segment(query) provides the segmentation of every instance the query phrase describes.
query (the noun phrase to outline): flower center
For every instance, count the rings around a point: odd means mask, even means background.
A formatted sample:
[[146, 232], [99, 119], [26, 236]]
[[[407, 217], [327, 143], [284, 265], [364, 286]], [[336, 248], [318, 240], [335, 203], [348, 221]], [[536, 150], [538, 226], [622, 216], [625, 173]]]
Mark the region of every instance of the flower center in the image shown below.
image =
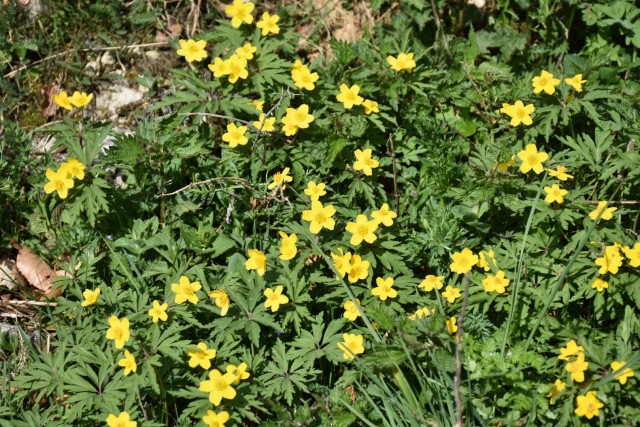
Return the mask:
[[356, 234], [364, 235], [368, 234], [369, 230], [368, 224], [361, 224], [360, 226], [359, 224], [356, 230]]
[[527, 163], [531, 164], [535, 164], [538, 163], [538, 159], [537, 154], [531, 154], [531, 153], [527, 155]]
[[316, 212], [314, 216], [314, 222], [316, 222], [322, 224], [326, 221], [327, 218], [326, 217], [324, 213], [325, 212]]

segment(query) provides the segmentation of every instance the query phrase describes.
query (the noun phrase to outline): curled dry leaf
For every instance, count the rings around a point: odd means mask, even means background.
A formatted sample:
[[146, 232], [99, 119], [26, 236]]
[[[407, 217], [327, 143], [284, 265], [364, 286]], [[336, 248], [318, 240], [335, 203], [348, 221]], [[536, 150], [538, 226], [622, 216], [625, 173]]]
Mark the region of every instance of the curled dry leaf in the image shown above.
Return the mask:
[[21, 274], [17, 270], [15, 261], [7, 258], [0, 260], [0, 287], [6, 288], [10, 290], [19, 285], [24, 286], [25, 284], [24, 280]]
[[54, 283], [54, 279], [57, 275], [55, 271], [45, 262], [39, 257], [27, 248], [21, 248], [14, 242], [12, 242], [19, 251], [16, 260], [16, 267], [20, 273], [24, 276], [28, 283], [40, 290], [44, 292], [45, 296], [50, 297], [58, 297], [61, 293], [61, 289], [53, 287]]

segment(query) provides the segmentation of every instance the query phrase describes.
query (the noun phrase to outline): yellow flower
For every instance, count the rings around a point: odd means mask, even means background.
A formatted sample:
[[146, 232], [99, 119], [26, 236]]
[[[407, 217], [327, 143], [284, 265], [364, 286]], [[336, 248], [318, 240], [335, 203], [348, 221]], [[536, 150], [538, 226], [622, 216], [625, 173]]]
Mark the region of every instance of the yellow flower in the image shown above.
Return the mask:
[[282, 243], [279, 249], [281, 254], [278, 259], [285, 260], [291, 260], [296, 256], [297, 252], [296, 241], [297, 243], [297, 236], [295, 233], [291, 233], [291, 235], [288, 235], [280, 230], [279, 234], [282, 239]]
[[344, 278], [347, 273], [351, 270], [351, 265], [350, 263], [352, 255], [349, 251], [344, 255], [341, 247], [338, 248], [338, 253], [330, 253], [333, 260], [335, 269], [339, 272], [340, 277]]
[[255, 5], [250, 2], [245, 2], [242, 0], [234, 0], [233, 5], [227, 5], [225, 9], [226, 15], [232, 18], [231, 25], [235, 28], [239, 28], [243, 22], [249, 24], [253, 23], [253, 17], [251, 14], [254, 9]]
[[388, 298], [394, 299], [398, 294], [396, 290], [392, 288], [394, 283], [394, 279], [392, 277], [388, 277], [384, 279], [379, 276], [376, 280], [376, 287], [372, 289], [372, 295], [376, 296], [380, 298], [380, 300], [384, 301]]
[[313, 234], [318, 234], [322, 228], [326, 228], [329, 230], [333, 230], [335, 226], [335, 220], [331, 217], [336, 213], [336, 209], [331, 205], [324, 207], [320, 201], [313, 201], [310, 210], [304, 210], [302, 214], [302, 220], [310, 222], [310, 232]]
[[365, 175], [370, 176], [372, 175], [372, 169], [379, 167], [379, 162], [371, 157], [372, 155], [372, 149], [367, 149], [363, 150], [357, 149], [354, 153], [356, 160], [353, 164], [353, 169], [357, 171], [362, 170]]
[[493, 250], [487, 251], [479, 251], [479, 259], [477, 263], [476, 262], [476, 267], [484, 269], [484, 271], [489, 271], [494, 266], [498, 264], [494, 258], [495, 254]]
[[250, 60], [253, 59], [254, 54], [257, 50], [257, 48], [250, 43], [245, 43], [242, 47], [238, 47], [234, 52], [239, 58], [242, 58], [246, 60]]
[[364, 98], [358, 95], [360, 88], [357, 84], [349, 88], [345, 83], [340, 86], [340, 93], [336, 97], [337, 101], [343, 103], [345, 109], [351, 109], [355, 105], [361, 105], [364, 100]]
[[482, 282], [485, 292], [492, 292], [494, 291], [499, 294], [503, 294], [505, 291], [505, 287], [509, 285], [510, 280], [504, 277], [504, 271], [499, 270], [495, 276], [489, 274]]
[[74, 186], [74, 181], [68, 178], [68, 174], [65, 168], [61, 168], [56, 172], [48, 168], [46, 172], [46, 177], [49, 181], [44, 187], [45, 194], [49, 194], [56, 190], [58, 196], [62, 199], [68, 198], [68, 189], [73, 188]]
[[421, 319], [424, 317], [428, 317], [434, 312], [425, 307], [422, 308], [418, 309], [416, 312], [409, 316], [409, 319], [415, 321], [417, 317], [418, 318]]
[[225, 316], [227, 313], [230, 306], [230, 301], [229, 296], [226, 291], [218, 289], [219, 290], [213, 290], [208, 293], [208, 296], [215, 299], [215, 305], [221, 309], [220, 316]]
[[274, 174], [273, 178], [273, 182], [266, 187], [270, 190], [276, 188], [277, 186], [281, 186], [282, 190], [286, 189], [286, 182], [292, 182], [292, 177], [288, 175], [290, 171], [290, 167], [286, 167], [282, 172], [278, 172]]
[[629, 259], [629, 265], [634, 268], [640, 266], [640, 243], [636, 243], [632, 248], [625, 245], [622, 249], [624, 254], [627, 259]]
[[365, 215], [358, 215], [355, 222], [348, 222], [346, 226], [346, 231], [352, 234], [350, 241], [351, 245], [359, 245], [363, 240], [368, 243], [372, 243], [378, 238], [374, 233], [378, 227], [378, 222], [374, 220], [369, 221]]
[[567, 173], [567, 168], [563, 166], [558, 166], [556, 170], [552, 169], [547, 169], [549, 173], [549, 175], [556, 178], [561, 181], [565, 181], [569, 179], [573, 179], [575, 177], [574, 176]]
[[597, 290], [598, 292], [602, 292], [609, 286], [607, 282], [599, 278], [595, 278], [592, 284], [592, 288]]
[[581, 92], [582, 90], [582, 84], [586, 83], [587, 81], [586, 80], [582, 80], [582, 74], [578, 74], [571, 78], [565, 78], [565, 83], [566, 83], [573, 87], [573, 89], [577, 91], [577, 92]]
[[532, 103], [525, 106], [522, 101], [518, 100], [505, 112], [511, 117], [510, 125], [515, 127], [521, 124], [521, 123], [528, 126], [532, 124], [532, 118], [529, 116], [536, 110]]
[[284, 124], [283, 129], [286, 136], [291, 136], [296, 134], [299, 129], [304, 129], [308, 128], [310, 123], [314, 120], [314, 116], [309, 113], [309, 106], [306, 104], [302, 104], [298, 109], [290, 108], [286, 108], [286, 115], [280, 120]]
[[555, 94], [555, 86], [560, 85], [560, 80], [554, 78], [552, 74], [548, 72], [543, 70], [540, 76], [533, 77], [532, 81], [532, 85], [534, 89], [534, 93], [537, 94], [544, 90], [547, 94]]
[[567, 372], [571, 373], [571, 379], [576, 382], [579, 383], [584, 381], [584, 371], [588, 370], [589, 363], [585, 361], [585, 357], [583, 353], [579, 353], [576, 360], [572, 362], [567, 363], [565, 367]]
[[[619, 381], [621, 385], [626, 384], [628, 378], [635, 376], [635, 374], [633, 370], [627, 367], [620, 372], [615, 375], [615, 379]], [[626, 361], [615, 361], [611, 363], [611, 368], [613, 372], [620, 370], [626, 363]]]
[[206, 45], [206, 41], [202, 40], [185, 40], [179, 39], [180, 50], [179, 48], [176, 53], [181, 56], [184, 56], [188, 62], [198, 61], [202, 60], [208, 56], [205, 50]]
[[74, 158], [69, 158], [66, 162], [62, 164], [60, 168], [64, 168], [66, 170], [68, 178], [76, 178], [80, 180], [83, 180], [85, 176], [85, 165]]
[[263, 100], [253, 100], [248, 103], [252, 105], [259, 111], [262, 112], [265, 101]]
[[396, 58], [392, 56], [387, 56], [387, 61], [390, 65], [392, 69], [399, 72], [404, 71], [410, 72], [416, 67], [416, 63], [413, 59], [414, 54], [412, 53], [404, 54], [406, 53], [400, 53]]
[[548, 154], [544, 152], [538, 152], [537, 148], [535, 144], [527, 144], [524, 150], [520, 151], [517, 156], [522, 162], [520, 169], [521, 173], [526, 173], [532, 170], [537, 174], [542, 173], [544, 169], [542, 163], [548, 159]]
[[599, 414], [599, 409], [605, 406], [603, 403], [597, 399], [595, 391], [588, 391], [586, 395], [577, 397], [577, 407], [575, 410], [576, 415], [581, 416], [585, 416], [590, 419]]
[[259, 276], [264, 276], [266, 269], [266, 257], [264, 253], [259, 250], [255, 249], [249, 249], [248, 252], [249, 259], [245, 262], [245, 266], [246, 270], [251, 270], [256, 269]]
[[250, 373], [245, 371], [248, 367], [247, 363], [243, 362], [237, 366], [230, 364], [226, 367], [226, 374], [234, 374], [234, 384], [239, 384], [241, 380], [244, 380], [250, 377]]
[[619, 268], [622, 264], [624, 258], [619, 254], [619, 250], [617, 245], [613, 245], [611, 246], [606, 246], [604, 252], [603, 257], [597, 258], [595, 261], [596, 266], [599, 266], [599, 274], [603, 275], [610, 271], [613, 274], [617, 274]]
[[554, 384], [554, 388], [545, 396], [551, 398], [552, 398], [559, 394], [560, 392], [566, 388], [566, 384], [562, 381], [560, 379], [556, 379], [555, 383]]
[[461, 292], [459, 288], [456, 288], [449, 285], [448, 284], [444, 292], [442, 292], [442, 296], [447, 299], [448, 303], [454, 303], [457, 298], [461, 297]]
[[94, 290], [86, 289], [83, 293], [83, 297], [86, 299], [80, 305], [84, 307], [92, 305], [96, 303], [101, 291], [100, 288], [98, 288]]
[[342, 305], [345, 310], [343, 316], [351, 321], [355, 321], [361, 314], [358, 308], [362, 309], [359, 298], [358, 300], [357, 298], [355, 303], [353, 300], [348, 300]]
[[166, 321], [168, 318], [166, 311], [168, 307], [168, 303], [160, 304], [158, 300], [154, 300], [152, 304], [152, 308], [148, 311], [148, 315], [152, 318], [152, 323], [157, 323], [159, 320]]
[[219, 57], [215, 57], [213, 63], [208, 65], [209, 70], [213, 73], [215, 78], [219, 78], [223, 76], [231, 74], [230, 63], [228, 60], [223, 60]]
[[215, 358], [217, 351], [214, 349], [209, 349], [206, 343], [201, 342], [197, 345], [197, 349], [190, 349], [186, 351], [190, 359], [188, 363], [191, 368], [199, 366], [207, 371], [211, 366], [211, 359]]
[[389, 206], [386, 202], [379, 210], [372, 212], [371, 217], [376, 221], [383, 224], [383, 225], [388, 227], [393, 225], [393, 219], [397, 217], [396, 212], [390, 211]]
[[366, 116], [367, 115], [369, 115], [373, 113], [379, 113], [378, 103], [375, 101], [366, 99], [362, 102], [362, 106], [364, 107]]
[[362, 260], [359, 255], [353, 255], [350, 260], [350, 268], [348, 274], [348, 279], [350, 283], [354, 283], [359, 280], [363, 280], [367, 278], [369, 273], [369, 268], [370, 264], [367, 260]]
[[241, 57], [234, 53], [228, 60], [229, 72], [228, 82], [235, 84], [239, 78], [242, 79], [246, 79], [248, 76], [247, 64], [247, 60]]
[[319, 76], [316, 72], [312, 73], [307, 66], [303, 65], [300, 60], [296, 60], [296, 61], [292, 67], [291, 76], [294, 83], [297, 88], [311, 91], [315, 89], [315, 85], [314, 83], [318, 80]]
[[237, 126], [233, 123], [229, 123], [227, 126], [227, 132], [223, 134], [222, 139], [224, 142], [228, 142], [230, 148], [234, 148], [239, 145], [245, 145], [248, 143], [248, 139], [245, 135], [248, 128], [247, 126]]
[[570, 356], [575, 356], [584, 353], [584, 346], [578, 346], [575, 340], [570, 340], [565, 348], [560, 348], [560, 354], [557, 359], [564, 360], [568, 360]]
[[93, 94], [88, 95], [84, 92], [81, 93], [77, 91], [75, 91], [71, 97], [69, 99], [70, 102], [76, 107], [80, 108], [85, 106], [90, 103], [93, 98]]
[[262, 132], [271, 132], [275, 130], [275, 125], [276, 117], [271, 117], [265, 120], [265, 113], [262, 113], [259, 117], [258, 121], [255, 121], [252, 123], [254, 127]]
[[262, 30], [262, 36], [265, 36], [269, 34], [279, 34], [280, 30], [279, 26], [276, 24], [279, 20], [279, 16], [274, 14], [275, 15], [270, 15], [268, 12], [264, 12], [260, 21], [256, 23], [256, 27]]
[[121, 412], [118, 416], [110, 413], [106, 420], [108, 427], [137, 427], [137, 421], [130, 421], [130, 414], [127, 412]]
[[568, 191], [560, 188], [558, 184], [553, 184], [551, 187], [547, 186], [544, 187], [544, 190], [547, 194], [544, 200], [548, 203], [556, 202], [560, 204], [564, 202], [564, 197], [568, 192]]
[[607, 204], [607, 201], [600, 201], [596, 209], [589, 214], [589, 218], [593, 220], [597, 220], [599, 214], [601, 220], [610, 220], [612, 217], [612, 213], [618, 209], [615, 207], [606, 208]]
[[132, 372], [136, 373], [137, 369], [136, 361], [134, 355], [127, 350], [125, 350], [124, 357], [118, 361], [118, 366], [124, 367], [124, 376], [128, 376]]
[[229, 413], [225, 411], [220, 411], [222, 412], [217, 413], [211, 410], [207, 410], [207, 415], [204, 416], [202, 420], [208, 427], [225, 427], [225, 423], [229, 420]]
[[461, 252], [457, 252], [452, 255], [453, 262], [450, 265], [450, 270], [455, 273], [460, 274], [465, 274], [470, 271], [473, 266], [477, 264], [479, 257], [473, 253], [470, 249], [464, 248]]
[[507, 103], [503, 103], [501, 108], [499, 111], [500, 113], [510, 115], [508, 116], [512, 116], [512, 111], [513, 105]]
[[427, 292], [433, 291], [434, 287], [440, 290], [443, 286], [442, 280], [444, 279], [444, 276], [427, 275], [424, 280], [422, 280], [418, 287], [423, 289]]
[[343, 333], [343, 342], [337, 343], [339, 349], [343, 351], [343, 358], [346, 360], [350, 360], [354, 359], [356, 355], [364, 353], [363, 338], [362, 334], [355, 334]]
[[310, 197], [311, 201], [318, 201], [320, 197], [326, 195], [325, 184], [321, 183], [317, 184], [313, 181], [309, 181], [307, 188], [303, 192]]
[[172, 283], [171, 287], [173, 292], [176, 293], [175, 304], [181, 304], [187, 301], [193, 304], [197, 304], [199, 298], [196, 294], [197, 291], [201, 289], [202, 285], [198, 282], [192, 282], [185, 276], [181, 276], [178, 283]]
[[199, 390], [205, 392], [209, 392], [209, 400], [214, 406], [219, 406], [223, 398], [231, 400], [235, 398], [236, 394], [236, 390], [231, 386], [235, 379], [235, 375], [231, 373], [226, 373], [223, 375], [218, 369], [214, 369], [209, 372], [209, 380], [202, 381], [199, 385]]
[[283, 290], [283, 286], [280, 285], [275, 288], [275, 290], [272, 288], [268, 288], [262, 293], [267, 299], [264, 304], [266, 309], [271, 308], [271, 312], [277, 312], [281, 304], [286, 304], [289, 302], [289, 298], [282, 294]]
[[456, 333], [458, 329], [458, 326], [456, 325], [457, 319], [454, 317], [450, 317], [448, 321], [447, 322], [447, 328], [448, 332], [452, 335]]
[[508, 161], [494, 164], [493, 167], [500, 171], [505, 172], [509, 169], [508, 168], [515, 165], [515, 155], [512, 155], [510, 159]]
[[106, 338], [109, 339], [114, 340], [115, 347], [118, 349], [122, 349], [125, 343], [130, 339], [129, 320], [125, 317], [121, 320], [114, 315], [113, 315], [107, 320], [110, 326], [106, 334]]
[[61, 107], [68, 110], [72, 110], [73, 108], [70, 99], [67, 94], [66, 91], [62, 91], [55, 95], [54, 95], [53, 99], [56, 104]]

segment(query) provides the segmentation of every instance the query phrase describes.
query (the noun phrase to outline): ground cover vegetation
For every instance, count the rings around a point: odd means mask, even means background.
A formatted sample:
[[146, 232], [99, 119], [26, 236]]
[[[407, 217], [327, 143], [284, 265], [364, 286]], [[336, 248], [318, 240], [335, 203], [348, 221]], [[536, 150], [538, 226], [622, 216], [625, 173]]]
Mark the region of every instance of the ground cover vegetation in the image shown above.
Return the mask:
[[[333, 7], [364, 11], [371, 19], [361, 38], [348, 42], [335, 39], [327, 22], [329, 10], [314, 2], [253, 3], [237, 0], [224, 3], [106, 2], [55, 3], [41, 16], [28, 18], [11, 0], [0, 8], [0, 75], [2, 127], [0, 249], [5, 258], [26, 247], [63, 273], [44, 297], [27, 283], [3, 291], [3, 299], [40, 302], [35, 320], [18, 317], [19, 333], [1, 337], [0, 426], [174, 426], [206, 425], [411, 426], [422, 425], [631, 426], [640, 424], [639, 366], [640, 250], [639, 84], [640, 10], [634, 1], [520, 1], [474, 2], [414, 1], [332, 2]], [[147, 87], [147, 97], [118, 125], [100, 115], [96, 98], [115, 80]], [[158, 30], [170, 35], [157, 63], [126, 49], [114, 50], [125, 73], [90, 74], [84, 66], [111, 46], [151, 45]], [[49, 345], [36, 345], [27, 336], [31, 329], [43, 330]], [[34, 155], [34, 139], [53, 135], [56, 141]], [[170, 31], [167, 16], [184, 26]]]

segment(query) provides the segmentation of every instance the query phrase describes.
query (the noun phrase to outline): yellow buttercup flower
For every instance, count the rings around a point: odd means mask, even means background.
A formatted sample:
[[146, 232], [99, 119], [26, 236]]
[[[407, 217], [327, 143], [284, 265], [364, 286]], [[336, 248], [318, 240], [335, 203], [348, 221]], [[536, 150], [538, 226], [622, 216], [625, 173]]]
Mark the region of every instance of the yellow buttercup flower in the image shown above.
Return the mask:
[[465, 274], [470, 271], [473, 266], [477, 264], [479, 257], [473, 253], [470, 249], [464, 248], [461, 252], [457, 252], [452, 255], [453, 262], [450, 265], [450, 270], [455, 273], [460, 274]]
[[587, 81], [586, 80], [582, 80], [582, 74], [578, 74], [571, 78], [565, 78], [565, 83], [566, 83], [573, 87], [573, 89], [577, 91], [577, 92], [581, 92], [582, 90], [582, 84], [586, 83]]
[[207, 410], [207, 414], [201, 420], [209, 427], [225, 427], [225, 423], [229, 420], [230, 417], [228, 412], [224, 411], [217, 413], [211, 410]]
[[505, 274], [504, 271], [500, 270], [494, 275], [489, 274], [482, 282], [485, 292], [495, 292], [502, 295], [505, 291], [505, 287], [509, 285], [510, 281], [509, 279], [505, 278]]
[[85, 165], [74, 158], [70, 158], [60, 166], [61, 169], [64, 168], [69, 178], [76, 178], [80, 180], [83, 180], [85, 176]]
[[367, 278], [369, 273], [369, 268], [370, 264], [367, 260], [362, 260], [360, 255], [353, 255], [350, 259], [350, 268], [348, 272], [348, 279], [350, 283], [354, 283], [359, 280], [363, 280]]
[[207, 57], [208, 55], [205, 49], [206, 45], [206, 41], [202, 40], [193, 40], [191, 39], [185, 40], [179, 39], [180, 50], [179, 48], [176, 53], [181, 56], [184, 56], [187, 62], [200, 61]]
[[588, 391], [586, 395], [577, 397], [577, 407], [575, 410], [576, 415], [581, 416], [585, 416], [590, 419], [599, 414], [599, 409], [605, 406], [603, 403], [597, 399], [595, 391]]
[[[634, 371], [628, 367], [627, 367], [615, 375], [615, 379], [619, 381], [621, 385], [626, 384], [628, 378], [634, 377], [635, 375]], [[617, 371], [621, 369], [626, 363], [626, 361], [615, 361], [611, 363], [611, 367], [612, 371]]]
[[109, 415], [106, 420], [106, 422], [108, 427], [137, 427], [137, 421], [130, 421], [130, 414], [127, 412], [122, 412], [118, 415], [110, 414]]
[[389, 205], [385, 202], [379, 210], [372, 212], [371, 217], [377, 222], [382, 224], [387, 227], [393, 225], [393, 219], [397, 217], [396, 212], [390, 210]]
[[314, 116], [309, 113], [309, 107], [307, 104], [303, 104], [296, 109], [292, 108], [286, 108], [286, 115], [280, 120], [284, 124], [283, 129], [286, 136], [291, 136], [297, 133], [299, 129], [304, 129], [308, 128], [310, 123], [314, 120]]
[[521, 173], [526, 173], [532, 170], [537, 174], [543, 173], [544, 169], [542, 163], [548, 159], [548, 154], [544, 152], [538, 152], [537, 148], [535, 144], [528, 144], [525, 148], [525, 150], [520, 151], [517, 156], [522, 162], [520, 169]]
[[374, 220], [369, 221], [365, 215], [358, 215], [355, 222], [348, 222], [346, 226], [346, 231], [353, 234], [349, 242], [353, 245], [359, 245], [363, 240], [368, 243], [372, 243], [378, 238], [374, 233], [378, 227], [378, 222]]
[[555, 383], [554, 384], [554, 388], [545, 396], [551, 398], [552, 398], [559, 394], [560, 392], [566, 388], [566, 384], [562, 381], [560, 379], [556, 379]]
[[214, 369], [209, 372], [209, 380], [201, 381], [198, 390], [209, 393], [209, 402], [216, 406], [219, 406], [223, 398], [231, 400], [235, 398], [236, 394], [236, 390], [231, 386], [235, 380], [235, 375], [231, 373], [226, 373], [223, 375], [218, 369]]
[[56, 190], [58, 196], [62, 199], [68, 198], [68, 190], [74, 187], [74, 181], [68, 177], [68, 173], [66, 168], [61, 168], [56, 172], [48, 168], [46, 172], [46, 177], [49, 181], [44, 187], [45, 194], [49, 194]]
[[296, 241], [297, 243], [297, 236], [295, 233], [291, 233], [291, 235], [288, 235], [280, 230], [279, 234], [282, 239], [282, 243], [279, 249], [281, 254], [278, 259], [285, 260], [291, 260], [296, 256], [297, 252]]
[[350, 263], [352, 255], [350, 252], [343, 254], [343, 250], [339, 247], [337, 251], [339, 253], [331, 253], [331, 257], [332, 257], [335, 269], [339, 272], [340, 277], [344, 278], [347, 273], [351, 270], [351, 265]]
[[295, 86], [300, 89], [304, 89], [310, 91], [315, 89], [315, 82], [320, 78], [317, 72], [311, 73], [308, 67], [303, 64], [300, 60], [296, 60], [293, 66], [292, 65], [291, 77], [294, 82]]
[[547, 172], [548, 170], [550, 176], [554, 177], [561, 181], [565, 181], [569, 179], [573, 179], [575, 177], [574, 176], [567, 173], [567, 168], [563, 166], [558, 166], [556, 170], [552, 169], [547, 169]]
[[532, 124], [532, 119], [530, 115], [536, 110], [532, 103], [525, 106], [522, 101], [518, 100], [511, 106], [505, 111], [511, 118], [510, 124], [515, 127], [521, 124], [528, 126]]
[[480, 251], [478, 255], [479, 257], [477, 264], [476, 262], [476, 267], [484, 269], [484, 271], [490, 271], [492, 267], [497, 265], [495, 258], [495, 254], [493, 250], [489, 250], [487, 251]]
[[241, 380], [245, 380], [250, 377], [250, 373], [246, 371], [248, 367], [247, 363], [243, 362], [236, 366], [230, 363], [226, 368], [226, 373], [235, 375], [234, 384], [239, 384]]
[[253, 100], [248, 103], [252, 105], [259, 111], [262, 112], [265, 101], [263, 100]]
[[255, 128], [262, 132], [273, 132], [275, 129], [275, 124], [276, 118], [272, 117], [265, 119], [265, 113], [262, 113], [259, 117], [258, 121], [252, 123]]
[[197, 304], [199, 298], [195, 293], [202, 288], [201, 284], [198, 282], [192, 282], [185, 276], [181, 276], [178, 283], [172, 283], [171, 288], [174, 293], [176, 293], [175, 304], [181, 304], [187, 301], [193, 304]]
[[339, 88], [341, 93], [336, 96], [337, 101], [343, 103], [345, 109], [351, 109], [355, 105], [361, 105], [364, 100], [364, 98], [358, 95], [360, 88], [357, 84], [350, 87], [343, 83]]
[[148, 311], [148, 315], [152, 318], [152, 323], [156, 323], [160, 320], [165, 322], [168, 318], [166, 311], [168, 307], [168, 303], [159, 304], [161, 303], [157, 300], [154, 300], [152, 304], [152, 308]]
[[434, 287], [440, 290], [443, 286], [442, 280], [444, 279], [444, 276], [427, 275], [424, 280], [422, 280], [418, 287], [423, 289], [427, 292], [433, 291]]
[[560, 354], [557, 359], [564, 360], [568, 360], [572, 356], [576, 356], [584, 352], [584, 346], [578, 346], [575, 340], [570, 340], [565, 348], [560, 348]]
[[444, 292], [442, 292], [442, 296], [447, 299], [448, 303], [454, 303], [456, 299], [460, 298], [461, 296], [461, 290], [458, 288], [447, 285], [447, 286]]
[[256, 52], [257, 48], [250, 43], [246, 43], [241, 47], [237, 48], [234, 53], [239, 57], [245, 59], [245, 60], [249, 60], [253, 59], [254, 55], [252, 55]]
[[198, 344], [196, 349], [190, 349], [186, 351], [190, 359], [188, 363], [191, 368], [199, 366], [207, 371], [211, 366], [211, 359], [215, 358], [217, 351], [214, 349], [209, 349], [206, 343], [202, 342]]
[[560, 204], [564, 203], [564, 195], [568, 194], [568, 190], [561, 189], [558, 184], [553, 184], [551, 187], [547, 186], [543, 187], [546, 194], [545, 200], [547, 203], [551, 203], [556, 202]]
[[373, 113], [379, 113], [378, 103], [375, 101], [367, 99], [366, 99], [360, 104], [364, 107], [366, 116], [367, 115], [369, 115]]
[[124, 376], [128, 376], [131, 372], [136, 373], [137, 369], [136, 361], [134, 355], [127, 350], [125, 350], [124, 357], [118, 361], [118, 366], [124, 367]]
[[457, 319], [454, 317], [450, 317], [448, 320], [446, 325], [447, 327], [448, 332], [452, 335], [453, 335], [457, 332], [458, 328], [457, 324], [456, 326]]
[[344, 303], [343, 307], [345, 310], [343, 317], [344, 317], [351, 321], [355, 321], [355, 320], [362, 315], [358, 309], [363, 310], [360, 303], [360, 299], [356, 299], [356, 302], [349, 300]]
[[277, 186], [281, 186], [282, 190], [286, 189], [286, 182], [292, 182], [292, 177], [288, 175], [290, 171], [290, 167], [286, 167], [282, 172], [278, 172], [274, 174], [273, 178], [273, 182], [269, 184], [267, 188], [271, 190], [277, 187]]
[[58, 106], [68, 110], [72, 110], [73, 108], [70, 98], [67, 94], [66, 91], [62, 91], [55, 95], [54, 95], [53, 99], [54, 101]]
[[622, 250], [625, 256], [629, 261], [630, 266], [635, 268], [640, 266], [640, 243], [635, 243], [634, 247], [622, 246]]
[[371, 290], [372, 295], [377, 296], [380, 300], [384, 301], [388, 298], [394, 299], [398, 295], [397, 290], [393, 289], [394, 279], [391, 277], [384, 278], [378, 277], [376, 280], [376, 287]]
[[608, 220], [612, 219], [612, 213], [618, 209], [614, 207], [607, 208], [608, 201], [600, 201], [596, 209], [589, 214], [589, 218], [595, 221], [600, 214], [600, 220]]
[[266, 255], [259, 250], [255, 249], [248, 250], [249, 259], [245, 262], [245, 266], [246, 270], [256, 270], [259, 276], [264, 276], [266, 269]]
[[412, 53], [404, 54], [406, 53], [400, 53], [397, 57], [391, 56], [387, 56], [387, 61], [393, 70], [400, 72], [401, 71], [405, 71], [410, 72], [416, 67], [416, 63], [413, 59], [414, 54]]
[[598, 292], [602, 292], [609, 287], [609, 283], [599, 278], [595, 278], [592, 284], [592, 288], [597, 290]]
[[346, 360], [350, 360], [354, 359], [356, 355], [364, 353], [364, 341], [363, 335], [359, 334], [354, 334], [344, 333], [342, 342], [337, 343], [338, 347], [343, 351], [343, 358]]
[[324, 207], [320, 201], [313, 201], [310, 210], [304, 210], [302, 214], [302, 220], [310, 222], [310, 232], [313, 234], [318, 234], [322, 228], [326, 228], [329, 230], [333, 230], [335, 226], [335, 220], [331, 217], [336, 213], [336, 209], [331, 205]]
[[239, 145], [245, 145], [248, 143], [248, 139], [245, 135], [248, 128], [247, 126], [237, 126], [233, 123], [229, 123], [227, 126], [227, 132], [223, 134], [222, 139], [224, 142], [228, 142], [230, 148], [234, 148]]
[[94, 290], [86, 289], [83, 293], [83, 297], [86, 299], [80, 305], [84, 307], [92, 305], [96, 303], [101, 291], [100, 288], [98, 288]]
[[266, 298], [267, 298], [264, 304], [266, 309], [271, 308], [272, 313], [278, 311], [280, 305], [289, 303], [289, 299], [286, 295], [282, 295], [283, 290], [283, 286], [279, 285], [275, 289], [271, 288], [267, 288], [263, 293]]
[[208, 293], [208, 296], [215, 299], [215, 305], [221, 309], [220, 316], [225, 316], [230, 308], [230, 300], [229, 296], [226, 291], [219, 289], [213, 290]]
[[313, 181], [309, 181], [307, 188], [303, 192], [310, 197], [311, 201], [315, 201], [319, 200], [319, 197], [326, 195], [325, 184], [321, 183], [317, 184]]
[[510, 159], [505, 162], [501, 162], [497, 163], [494, 164], [493, 167], [502, 172], [507, 172], [508, 168], [514, 166], [515, 164], [515, 155], [512, 155]]
[[280, 30], [279, 26], [276, 23], [280, 20], [279, 16], [275, 14], [271, 16], [268, 12], [264, 12], [260, 21], [256, 23], [256, 27], [262, 31], [261, 33], [263, 37], [269, 34], [279, 34]]
[[353, 169], [357, 171], [362, 170], [365, 175], [370, 176], [372, 175], [372, 169], [373, 169], [379, 166], [378, 160], [372, 158], [372, 149], [367, 149], [363, 150], [357, 149], [354, 153], [356, 160], [353, 164]]
[[619, 249], [617, 245], [612, 245], [610, 246], [606, 246], [604, 252], [603, 256], [596, 259], [595, 262], [596, 266], [599, 266], [599, 274], [603, 275], [609, 272], [613, 274], [617, 274], [620, 266], [622, 265], [623, 259], [619, 252]]
[[534, 93], [537, 94], [543, 91], [549, 94], [555, 94], [555, 86], [560, 85], [560, 80], [554, 78], [552, 74], [548, 72], [543, 70], [540, 76], [533, 77], [532, 84], [534, 89]]
[[241, 57], [236, 54], [234, 54], [227, 60], [229, 69], [228, 77], [228, 81], [234, 85], [239, 79], [247, 79], [248, 75], [247, 65], [247, 61], [245, 58]]
[[71, 97], [70, 96], [69, 101], [76, 107], [81, 108], [85, 106], [90, 103], [93, 98], [93, 94], [88, 95], [84, 92], [81, 93], [77, 91], [75, 91]]
[[106, 334], [106, 338], [114, 341], [115, 347], [118, 349], [122, 349], [125, 343], [130, 339], [129, 320], [125, 317], [121, 320], [114, 315], [109, 317], [108, 322], [110, 326]]
[[251, 2], [245, 2], [242, 0], [234, 0], [233, 5], [227, 5], [225, 9], [226, 15], [232, 18], [231, 25], [235, 28], [239, 28], [243, 23], [250, 24], [253, 22], [253, 17], [251, 14], [256, 6]]
[[410, 320], [414, 321], [417, 319], [421, 319], [424, 317], [428, 317], [435, 311], [433, 311], [426, 307], [425, 307], [418, 309], [416, 312], [409, 316]]
[[585, 357], [583, 353], [579, 353], [576, 360], [572, 362], [567, 363], [565, 367], [566, 371], [571, 374], [571, 378], [574, 382], [579, 383], [584, 382], [584, 372], [588, 369], [589, 363], [585, 361]]
[[215, 57], [213, 63], [208, 65], [209, 70], [213, 73], [215, 78], [219, 78], [223, 76], [231, 74], [230, 62], [227, 60], [223, 60], [219, 57]]

